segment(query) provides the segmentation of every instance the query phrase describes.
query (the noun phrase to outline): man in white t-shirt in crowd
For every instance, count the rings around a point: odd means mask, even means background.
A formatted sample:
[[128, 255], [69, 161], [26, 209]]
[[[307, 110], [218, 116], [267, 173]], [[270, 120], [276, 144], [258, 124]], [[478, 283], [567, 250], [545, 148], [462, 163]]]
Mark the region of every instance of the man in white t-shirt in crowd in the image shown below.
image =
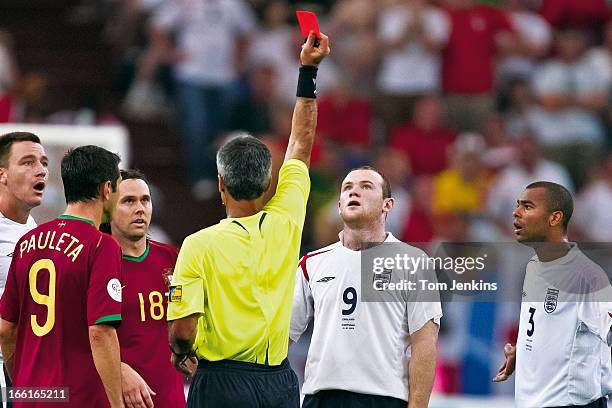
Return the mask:
[[[216, 171], [214, 161], [215, 139], [226, 126], [226, 114], [237, 96], [238, 80], [247, 66], [249, 39], [255, 28], [255, 17], [249, 3], [243, 0], [167, 0], [156, 9], [151, 20], [151, 54], [163, 55], [173, 63], [173, 77], [176, 88], [176, 96], [182, 129], [189, 173], [194, 184], [193, 192], [197, 198], [208, 198], [217, 193]], [[172, 33], [176, 35], [174, 46], [172, 41]]]
[[386, 232], [385, 221], [394, 204], [389, 183], [376, 169], [365, 167], [350, 171], [342, 183], [338, 207], [343, 226], [339, 242], [306, 255], [301, 259], [296, 278], [293, 311], [290, 328], [290, 339], [296, 343], [314, 316], [314, 327], [306, 364], [304, 384], [302, 390], [304, 395], [303, 408], [350, 407], [356, 406], [377, 408], [398, 407], [423, 408], [427, 407], [433, 385], [438, 331], [442, 311], [439, 301], [429, 302], [400, 301], [386, 302], [363, 302], [362, 295], [366, 289], [361, 287], [361, 263], [362, 251], [376, 243], [400, 243], [410, 256], [421, 257], [426, 255], [420, 250], [401, 243], [390, 233]]
[[[44, 189], [48, 174], [47, 165], [48, 159], [42, 146], [39, 137], [29, 132], [13, 132], [0, 136], [0, 297], [4, 291], [8, 271], [17, 241], [27, 232], [37, 226], [30, 214], [30, 211], [41, 204]], [[0, 370], [0, 382], [2, 387], [10, 386], [10, 381], [4, 370]], [[3, 369], [3, 361], [0, 354], [0, 364]], [[7, 403], [3, 402], [5, 408]]]
[[559, 184], [540, 181], [528, 185], [517, 201], [517, 207], [513, 213], [516, 241], [534, 248], [536, 254], [527, 265], [523, 293], [518, 337], [516, 347], [506, 343], [504, 350], [506, 361], [493, 381], [504, 381], [511, 375], [516, 365], [515, 399], [517, 408], [572, 407], [605, 408], [607, 404], [607, 395], [612, 393], [612, 366], [610, 348], [612, 344], [612, 290], [609, 279], [601, 268], [580, 251], [576, 244], [567, 241], [567, 227], [573, 211], [573, 201], [570, 192]]

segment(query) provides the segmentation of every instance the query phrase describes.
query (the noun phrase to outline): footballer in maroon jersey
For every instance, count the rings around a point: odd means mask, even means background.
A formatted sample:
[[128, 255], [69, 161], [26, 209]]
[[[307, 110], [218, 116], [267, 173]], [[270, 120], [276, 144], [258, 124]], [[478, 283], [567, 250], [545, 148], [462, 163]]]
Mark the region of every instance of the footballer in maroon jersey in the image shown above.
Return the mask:
[[121, 250], [115, 240], [96, 229], [101, 221], [113, 213], [117, 196], [116, 188], [119, 181], [118, 156], [96, 146], [84, 146], [68, 152], [62, 161], [62, 177], [68, 206], [65, 214], [28, 232], [17, 243], [8, 275], [5, 291], [0, 302], [0, 337], [8, 371], [12, 378], [14, 387], [65, 387], [69, 403], [53, 403], [47, 398], [42, 397], [37, 401], [15, 403], [15, 407], [121, 407], [121, 394], [119, 348], [115, 328], [121, 320]]
[[152, 214], [152, 207], [150, 191], [142, 173], [134, 170], [121, 172], [122, 178], [117, 206], [111, 224], [112, 234], [120, 244], [123, 252], [122, 268], [123, 286], [122, 324], [118, 332], [121, 348], [121, 353], [124, 400], [127, 406], [151, 406], [168, 408], [185, 407], [184, 382], [182, 376], [175, 370], [170, 361], [171, 353], [168, 346], [168, 327], [165, 314], [167, 307], [169, 282], [178, 254], [178, 248], [147, 239], [147, 234]]

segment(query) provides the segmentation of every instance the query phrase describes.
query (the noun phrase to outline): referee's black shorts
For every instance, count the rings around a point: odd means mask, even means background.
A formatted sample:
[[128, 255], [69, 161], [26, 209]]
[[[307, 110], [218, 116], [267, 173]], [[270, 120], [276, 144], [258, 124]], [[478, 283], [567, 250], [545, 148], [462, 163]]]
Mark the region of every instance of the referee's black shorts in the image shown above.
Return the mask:
[[323, 390], [311, 395], [305, 395], [302, 408], [406, 408], [407, 401], [387, 396], [382, 396], [356, 393], [342, 390]]
[[227, 360], [213, 362], [205, 360], [200, 360], [190, 388], [186, 408], [193, 408], [288, 408], [300, 408], [298, 379], [286, 358], [279, 366], [268, 366], [260, 364]]

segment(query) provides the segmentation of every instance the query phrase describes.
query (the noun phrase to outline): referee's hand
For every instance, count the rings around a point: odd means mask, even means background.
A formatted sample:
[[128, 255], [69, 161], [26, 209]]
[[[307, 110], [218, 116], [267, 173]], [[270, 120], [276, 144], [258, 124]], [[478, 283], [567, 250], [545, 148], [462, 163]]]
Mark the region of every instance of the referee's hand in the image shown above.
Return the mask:
[[497, 375], [493, 380], [493, 382], [501, 382], [507, 380], [512, 374], [515, 370], [516, 362], [516, 347], [508, 343], [504, 347], [504, 354], [506, 359], [504, 363], [500, 368]]
[[306, 43], [303, 44], [301, 53], [300, 54], [300, 60], [302, 65], [307, 66], [318, 66], [321, 62], [330, 52], [329, 42], [329, 38], [325, 34], [321, 33], [321, 37], [319, 46], [315, 48], [315, 42], [316, 38], [314, 33], [311, 31], [307, 39]]
[[196, 370], [198, 365], [198, 359], [194, 356], [179, 359], [174, 353], [171, 357], [171, 362], [174, 367], [180, 372], [190, 377], [192, 377]]

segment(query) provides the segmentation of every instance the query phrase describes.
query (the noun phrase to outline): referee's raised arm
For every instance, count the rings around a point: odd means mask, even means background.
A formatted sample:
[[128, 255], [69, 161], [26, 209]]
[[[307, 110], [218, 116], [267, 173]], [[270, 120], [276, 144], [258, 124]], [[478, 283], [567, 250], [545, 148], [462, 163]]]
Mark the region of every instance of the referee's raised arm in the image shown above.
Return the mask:
[[300, 160], [309, 166], [312, 147], [314, 140], [317, 119], [316, 90], [316, 80], [318, 65], [330, 52], [328, 37], [322, 33], [319, 46], [315, 48], [315, 35], [311, 32], [306, 42], [303, 46], [300, 56], [302, 67], [301, 67], [298, 81], [297, 98], [292, 120], [292, 129], [285, 157], [285, 161], [292, 159], [296, 159]]

